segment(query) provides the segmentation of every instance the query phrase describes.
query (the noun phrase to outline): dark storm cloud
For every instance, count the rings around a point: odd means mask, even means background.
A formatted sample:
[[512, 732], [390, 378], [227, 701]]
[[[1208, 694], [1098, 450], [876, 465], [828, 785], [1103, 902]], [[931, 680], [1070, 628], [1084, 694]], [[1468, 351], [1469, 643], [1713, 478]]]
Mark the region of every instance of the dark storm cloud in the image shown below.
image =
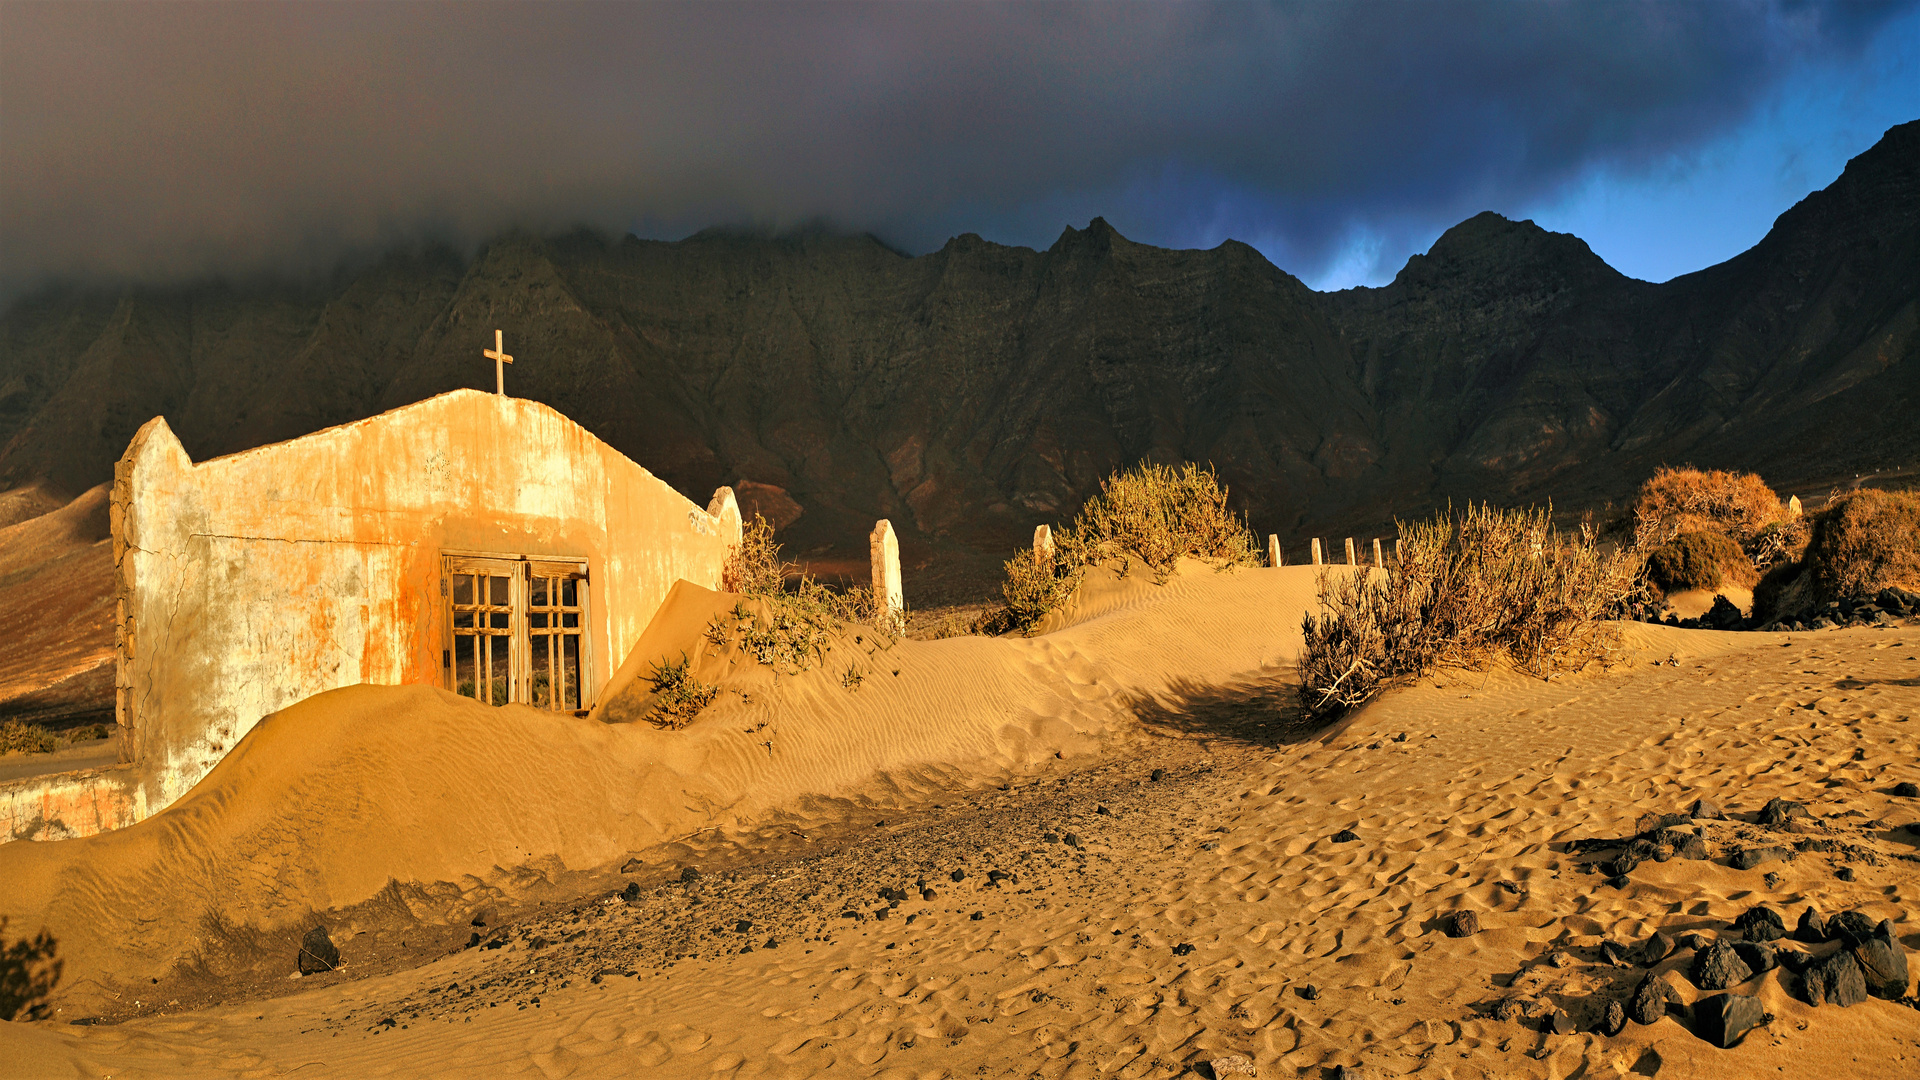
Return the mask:
[[960, 230], [1044, 247], [1064, 225], [1102, 213], [1135, 239], [1170, 244], [1253, 238], [1290, 270], [1312, 275], [1353, 227], [1414, 233], [1549, 190], [1592, 165], [1649, 163], [1726, 128], [1797, 64], [1845, 59], [1886, 20], [1886, 7], [1781, 4], [1402, 4], [1086, 6], [897, 5], [26, 5], [0, 5], [0, 283], [10, 291], [51, 277], [171, 279], [205, 272], [302, 271], [423, 235], [469, 242], [513, 226], [544, 230], [580, 224], [673, 236], [711, 223], [832, 221], [923, 252]]

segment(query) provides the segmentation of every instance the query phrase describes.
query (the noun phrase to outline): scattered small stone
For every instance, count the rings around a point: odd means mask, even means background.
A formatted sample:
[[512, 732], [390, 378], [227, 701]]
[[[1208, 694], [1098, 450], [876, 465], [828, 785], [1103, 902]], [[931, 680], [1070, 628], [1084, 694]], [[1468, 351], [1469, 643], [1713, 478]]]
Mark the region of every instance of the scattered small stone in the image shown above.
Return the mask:
[[1688, 812], [1688, 817], [1697, 820], [1725, 820], [1725, 813], [1718, 805], [1705, 799], [1697, 799]]
[[316, 925], [303, 938], [297, 956], [298, 971], [302, 976], [333, 970], [339, 966], [340, 954], [324, 927]]
[[1741, 933], [1748, 941], [1759, 942], [1778, 940], [1786, 935], [1784, 920], [1777, 912], [1763, 905], [1757, 905], [1744, 912], [1733, 924], [1733, 928]]
[[1490, 1016], [1499, 1021], [1509, 1021], [1521, 1012], [1521, 1006], [1517, 1000], [1510, 998], [1504, 998], [1494, 1003], [1490, 1010]]
[[1603, 959], [1613, 967], [1632, 967], [1637, 966], [1637, 957], [1632, 950], [1613, 941], [1609, 940], [1602, 942], [1601, 951]]
[[1149, 778], [1151, 782], [1158, 782], [1165, 778], [1166, 773], [1164, 769], [1156, 768], [1150, 774]]
[[1893, 796], [1911, 798], [1920, 797], [1920, 786], [1910, 781], [1896, 784], [1891, 792]]
[[970, 921], [981, 921], [985, 918], [983, 912], [977, 910], [969, 916]]
[[766, 942], [761, 947], [766, 950], [772, 950], [777, 949], [778, 945], [777, 939], [769, 937]]
[[1777, 872], [1768, 872], [1763, 877], [1764, 887], [1770, 891], [1776, 890], [1783, 879], [1781, 875]]
[[1631, 883], [1631, 879], [1626, 874], [1618, 874], [1607, 879], [1606, 884], [1617, 889], [1622, 890], [1626, 889]]
[[644, 869], [645, 864], [636, 857], [630, 857], [621, 867], [619, 871], [623, 875], [628, 874], [632, 874]]
[[1237, 1080], [1257, 1077], [1257, 1070], [1254, 1061], [1245, 1055], [1231, 1054], [1214, 1058], [1208, 1063], [1215, 1080]]
[[1639, 962], [1641, 966], [1652, 967], [1671, 955], [1676, 950], [1676, 943], [1673, 938], [1661, 931], [1655, 931], [1641, 946], [1639, 952]]
[[1558, 969], [1564, 969], [1572, 966], [1575, 962], [1574, 958], [1568, 953], [1564, 951], [1557, 951], [1550, 957], [1550, 962], [1552, 966]]
[[639, 899], [641, 892], [640, 888], [637, 882], [628, 882], [624, 889], [618, 894], [623, 901], [629, 902], [633, 902]]
[[1346, 843], [1356, 841], [1359, 839], [1358, 835], [1351, 830], [1347, 829], [1343, 829], [1331, 837], [1331, 843]]
[[1626, 1027], [1627, 1019], [1625, 1010], [1618, 1000], [1608, 1001], [1599, 1029], [1602, 1033], [1609, 1037], [1617, 1036]]
[[1626, 1009], [1628, 1016], [1639, 1024], [1651, 1024], [1665, 1016], [1668, 1003], [1677, 996], [1673, 988], [1657, 975], [1648, 972], [1637, 986]]
[[954, 869], [950, 875], [950, 880], [956, 883], [964, 881], [967, 876], [966, 872], [962, 869]]
[[1219, 844], [1215, 841], [1208, 841], [1200, 845], [1201, 851], [1212, 851], [1217, 850]]
[[1830, 1003], [1844, 1008], [1867, 1000], [1865, 977], [1858, 962], [1850, 952], [1842, 951], [1833, 954], [1809, 966], [1802, 978], [1803, 997], [1810, 1005], [1817, 1006]]
[[1307, 984], [1298, 988], [1297, 992], [1300, 997], [1306, 1000], [1318, 1000], [1320, 993], [1318, 987], [1312, 984]]
[[1334, 1070], [1331, 1080], [1365, 1080], [1365, 1074], [1358, 1066], [1346, 1065], [1339, 1065]]
[[1838, 880], [1845, 882], [1851, 882], [1855, 881], [1855, 871], [1850, 867], [1844, 866], [1836, 869], [1835, 875]]
[[1713, 944], [1713, 939], [1696, 932], [1690, 932], [1680, 936], [1677, 943], [1679, 948], [1696, 951], [1705, 950]]
[[1735, 853], [1731, 859], [1732, 865], [1741, 870], [1750, 870], [1766, 862], [1785, 858], [1788, 853], [1786, 849], [1774, 846], [1746, 848]]
[[1883, 920], [1871, 935], [1855, 943], [1850, 951], [1862, 971], [1868, 993], [1891, 1000], [1898, 1000], [1905, 995], [1908, 981], [1908, 965], [1904, 949], [1894, 933], [1892, 920]]
[[1753, 977], [1753, 972], [1729, 943], [1721, 941], [1696, 954], [1689, 969], [1688, 977], [1699, 989], [1711, 991], [1723, 990], [1745, 982]]
[[1184, 956], [1189, 955], [1195, 951], [1195, 946], [1190, 943], [1183, 942], [1173, 947], [1172, 951], [1175, 956]]
[[1701, 1038], [1723, 1049], [1734, 1047], [1745, 1034], [1765, 1020], [1765, 1010], [1758, 998], [1754, 996], [1722, 993], [1705, 998], [1695, 1004], [1693, 1011], [1695, 1031]]
[[752, 925], [751, 921], [746, 919], [739, 919], [735, 925], [735, 933], [745, 934], [751, 929]]
[[1682, 858], [1698, 861], [1707, 860], [1710, 856], [1709, 851], [1704, 838], [1694, 835], [1685, 840], [1676, 850], [1675, 854]]
[[1103, 804], [1098, 804], [1094, 812], [1098, 815], [1111, 816], [1111, 811]]
[[1069, 832], [1063, 836], [1062, 841], [1065, 845], [1077, 850], [1082, 848], [1082, 840], [1074, 833]]
[[1571, 1015], [1563, 1011], [1555, 1011], [1548, 1020], [1545, 1026], [1547, 1030], [1554, 1034], [1561, 1035], [1570, 1035], [1576, 1033], [1578, 1028]]
[[933, 888], [926, 888], [921, 891], [921, 899], [925, 902], [931, 902], [937, 899], [939, 894]]
[[1060, 840], [1059, 834], [1049, 831], [1042, 834], [1042, 838], [1043, 842], [1049, 844], [1058, 843]]
[[1456, 911], [1447, 917], [1441, 926], [1447, 936], [1453, 938], [1465, 938], [1476, 934], [1481, 930], [1477, 914], [1471, 910]]
[[1809, 817], [1805, 804], [1776, 797], [1768, 801], [1761, 810], [1759, 820], [1761, 824], [1773, 826], [1786, 824], [1790, 819]]
[[692, 866], [688, 866], [682, 869], [679, 880], [683, 883], [691, 883], [697, 881], [701, 875], [697, 868]]

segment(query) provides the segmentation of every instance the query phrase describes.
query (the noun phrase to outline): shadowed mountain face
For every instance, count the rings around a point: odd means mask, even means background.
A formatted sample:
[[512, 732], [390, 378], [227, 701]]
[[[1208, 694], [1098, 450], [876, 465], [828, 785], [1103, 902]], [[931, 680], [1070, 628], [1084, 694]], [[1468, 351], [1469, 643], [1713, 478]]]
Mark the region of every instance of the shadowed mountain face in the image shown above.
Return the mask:
[[705, 233], [674, 243], [578, 236], [502, 238], [470, 262], [449, 251], [412, 251], [314, 285], [45, 293], [17, 302], [0, 321], [0, 486], [40, 481], [71, 495], [103, 481], [139, 423], [163, 413], [196, 460], [350, 421], [459, 386], [492, 389], [492, 330], [507, 332], [509, 392], [552, 404], [701, 503], [723, 483], [782, 526], [791, 550], [861, 552], [873, 519], [889, 516], [912, 544], [997, 552], [1020, 542], [1038, 521], [1062, 522], [1111, 469], [1143, 459], [1213, 461], [1260, 529], [1297, 538], [1414, 514], [1450, 498], [1545, 499], [1571, 505], [1624, 496], [1660, 462], [1757, 469], [1778, 486], [1804, 488], [1920, 461], [1920, 121], [1893, 129], [1834, 183], [1788, 211], [1759, 245], [1729, 262], [1658, 286], [1620, 276], [1575, 238], [1486, 213], [1452, 228], [1385, 287], [1319, 295], [1236, 241], [1208, 251], [1171, 251], [1130, 243], [1098, 219], [1041, 253], [961, 235], [933, 254], [909, 259], [866, 237]]

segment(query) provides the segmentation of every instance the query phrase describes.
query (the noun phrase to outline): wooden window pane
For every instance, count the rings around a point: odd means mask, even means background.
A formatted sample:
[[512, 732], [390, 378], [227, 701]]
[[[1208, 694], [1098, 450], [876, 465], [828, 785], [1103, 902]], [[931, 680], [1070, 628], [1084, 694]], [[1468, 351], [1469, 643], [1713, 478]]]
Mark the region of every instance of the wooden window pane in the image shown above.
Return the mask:
[[564, 635], [561, 639], [563, 643], [563, 654], [561, 667], [564, 689], [560, 698], [563, 708], [574, 710], [580, 709], [580, 689], [581, 679], [578, 635]]
[[473, 601], [474, 590], [472, 576], [465, 574], [458, 574], [453, 576], [452, 583], [451, 602], [456, 605], [471, 605]]
[[530, 606], [543, 607], [549, 604], [548, 595], [550, 579], [540, 576], [533, 576], [531, 584]]
[[564, 606], [571, 607], [578, 606], [577, 583], [573, 578], [563, 579], [561, 587], [561, 596], [560, 603]]
[[478, 659], [477, 640], [470, 636], [457, 636], [453, 642], [454, 664], [454, 691], [461, 696], [479, 698], [479, 678], [476, 665]]
[[506, 577], [491, 576], [487, 578], [489, 593], [488, 600], [489, 606], [507, 607], [511, 604], [510, 579]]
[[510, 699], [510, 639], [505, 636], [493, 636], [488, 639], [489, 665], [489, 680], [491, 692], [491, 704], [498, 706], [506, 704]]

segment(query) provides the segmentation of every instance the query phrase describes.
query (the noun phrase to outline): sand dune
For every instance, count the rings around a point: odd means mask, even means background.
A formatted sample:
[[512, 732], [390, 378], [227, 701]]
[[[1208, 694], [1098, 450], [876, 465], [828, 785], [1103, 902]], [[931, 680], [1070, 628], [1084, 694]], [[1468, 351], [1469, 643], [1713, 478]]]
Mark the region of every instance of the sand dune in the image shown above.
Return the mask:
[[[556, 859], [605, 887], [477, 930], [500, 943], [369, 978], [322, 975], [282, 995], [99, 1026], [0, 1025], [2, 1051], [33, 1075], [570, 1076], [1172, 1076], [1218, 1054], [1246, 1054], [1265, 1076], [1320, 1076], [1334, 1064], [1362, 1065], [1370, 1077], [1897, 1076], [1920, 1071], [1912, 1007], [1882, 999], [1814, 1009], [1786, 993], [1791, 976], [1776, 968], [1735, 989], [1758, 995], [1772, 1018], [1731, 1051], [1713, 1048], [1672, 1017], [1610, 1037], [1591, 1030], [1607, 1001], [1627, 994], [1647, 971], [1608, 963], [1599, 948], [1661, 931], [1719, 936], [1752, 904], [1889, 917], [1909, 950], [1920, 943], [1914, 908], [1920, 802], [1887, 794], [1896, 781], [1920, 781], [1920, 630], [1737, 635], [1633, 625], [1615, 668], [1542, 682], [1497, 672], [1449, 675], [1388, 695], [1329, 731], [1304, 731], [1288, 709], [1287, 669], [1313, 579], [1305, 568], [1212, 574], [1190, 567], [1167, 586], [1099, 578], [1036, 639], [900, 642], [897, 669], [849, 693], [825, 672], [772, 685], [676, 734], [479, 708], [427, 690], [343, 690], [280, 713], [179, 805], [131, 830], [87, 840], [0, 848], [0, 904], [22, 926], [44, 917], [80, 968], [129, 981], [70, 992], [65, 1008], [146, 1014], [134, 976], [167, 963], [166, 939], [201, 911], [296, 928], [305, 911], [368, 903], [390, 877], [422, 883], [417, 918], [465, 932], [467, 909], [512, 901], [528, 866]], [[1580, 841], [1631, 836], [1644, 813], [1675, 811], [1704, 796], [1736, 820], [1700, 823], [1715, 860], [1646, 862], [1615, 883]], [[635, 851], [647, 864], [632, 900], [610, 899], [610, 865]], [[1775, 829], [1750, 820], [1772, 796], [1805, 802], [1811, 819]], [[1741, 871], [1725, 855], [1760, 843], [1806, 848]], [[1652, 969], [1691, 1002], [1684, 947]], [[718, 597], [677, 596], [675, 642]], [[1482, 932], [1455, 940], [1440, 925], [1456, 910], [1476, 911]], [[1573, 1017], [1576, 1034], [1540, 1030], [1552, 1009]]]

